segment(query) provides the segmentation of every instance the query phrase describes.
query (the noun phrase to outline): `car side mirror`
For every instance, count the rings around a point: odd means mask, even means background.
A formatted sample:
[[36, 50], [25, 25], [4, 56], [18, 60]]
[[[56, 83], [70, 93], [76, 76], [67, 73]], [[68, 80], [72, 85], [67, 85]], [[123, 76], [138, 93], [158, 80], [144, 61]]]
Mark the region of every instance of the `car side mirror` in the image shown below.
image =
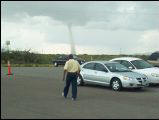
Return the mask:
[[131, 66], [127, 68], [130, 68], [128, 69], [132, 70], [134, 68]]

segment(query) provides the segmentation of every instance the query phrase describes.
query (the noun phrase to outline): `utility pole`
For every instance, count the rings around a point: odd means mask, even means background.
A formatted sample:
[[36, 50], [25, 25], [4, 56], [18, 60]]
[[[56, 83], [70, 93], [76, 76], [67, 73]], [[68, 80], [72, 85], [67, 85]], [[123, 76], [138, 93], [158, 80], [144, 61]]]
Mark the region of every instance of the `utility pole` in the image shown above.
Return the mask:
[[10, 41], [6, 41], [6, 48], [9, 53], [9, 49]]
[[92, 62], [93, 58], [91, 55], [91, 60]]

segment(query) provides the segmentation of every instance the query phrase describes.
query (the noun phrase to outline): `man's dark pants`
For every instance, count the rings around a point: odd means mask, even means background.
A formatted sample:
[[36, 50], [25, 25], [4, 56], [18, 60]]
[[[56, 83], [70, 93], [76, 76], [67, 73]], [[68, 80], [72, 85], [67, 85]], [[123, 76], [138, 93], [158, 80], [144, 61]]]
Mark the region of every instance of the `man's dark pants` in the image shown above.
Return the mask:
[[68, 71], [66, 78], [66, 85], [64, 89], [64, 95], [66, 98], [69, 90], [70, 84], [72, 84], [72, 98], [76, 99], [77, 95], [77, 73], [69, 73]]

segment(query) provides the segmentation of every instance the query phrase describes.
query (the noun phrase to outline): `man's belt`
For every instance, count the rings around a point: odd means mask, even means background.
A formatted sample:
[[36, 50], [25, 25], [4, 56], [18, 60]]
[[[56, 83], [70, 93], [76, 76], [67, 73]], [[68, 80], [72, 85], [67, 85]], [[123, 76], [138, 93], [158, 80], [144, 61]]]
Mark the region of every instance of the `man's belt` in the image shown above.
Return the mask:
[[77, 72], [68, 72], [68, 74], [77, 74]]

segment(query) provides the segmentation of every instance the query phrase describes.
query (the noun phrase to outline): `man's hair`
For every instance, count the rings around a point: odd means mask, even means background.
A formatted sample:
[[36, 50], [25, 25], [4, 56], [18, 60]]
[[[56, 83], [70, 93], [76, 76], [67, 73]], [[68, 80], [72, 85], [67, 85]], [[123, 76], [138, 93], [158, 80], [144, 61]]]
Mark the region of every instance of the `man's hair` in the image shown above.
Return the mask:
[[69, 54], [68, 59], [73, 59], [73, 55], [71, 54]]

